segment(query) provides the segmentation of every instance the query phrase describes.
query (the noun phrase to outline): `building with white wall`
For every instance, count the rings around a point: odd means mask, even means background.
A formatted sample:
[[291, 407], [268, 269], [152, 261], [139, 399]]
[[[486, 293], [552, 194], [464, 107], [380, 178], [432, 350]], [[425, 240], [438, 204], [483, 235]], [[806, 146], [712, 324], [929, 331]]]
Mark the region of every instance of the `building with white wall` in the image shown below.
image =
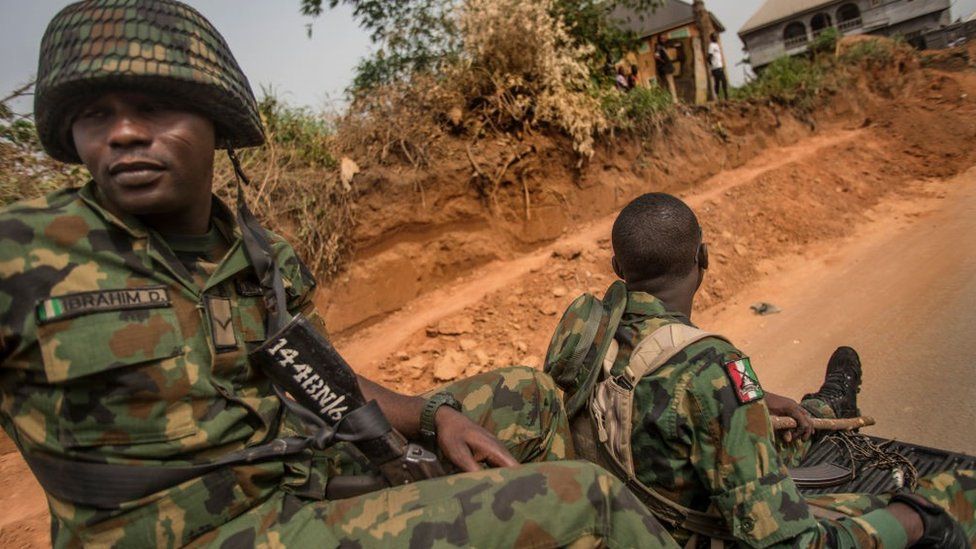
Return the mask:
[[950, 0], [767, 0], [747, 22], [738, 33], [743, 42], [753, 69], [758, 70], [780, 57], [806, 53], [812, 40], [828, 28], [836, 28], [844, 35], [858, 34], [897, 35], [920, 47], [925, 47], [923, 36], [927, 32], [950, 24]]

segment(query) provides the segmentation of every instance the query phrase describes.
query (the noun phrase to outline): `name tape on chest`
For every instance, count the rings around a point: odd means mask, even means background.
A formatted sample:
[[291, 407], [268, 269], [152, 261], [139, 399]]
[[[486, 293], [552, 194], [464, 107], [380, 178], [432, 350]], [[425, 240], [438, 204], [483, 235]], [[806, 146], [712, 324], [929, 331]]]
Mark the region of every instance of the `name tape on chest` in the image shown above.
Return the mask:
[[97, 312], [160, 308], [172, 306], [168, 289], [164, 286], [154, 286], [150, 287], [117, 289], [83, 292], [68, 294], [40, 301], [36, 308], [37, 319], [39, 324], [66, 319]]
[[747, 404], [762, 399], [765, 394], [751, 365], [750, 359], [747, 356], [738, 360], [725, 363], [725, 370], [733, 389], [740, 404]]

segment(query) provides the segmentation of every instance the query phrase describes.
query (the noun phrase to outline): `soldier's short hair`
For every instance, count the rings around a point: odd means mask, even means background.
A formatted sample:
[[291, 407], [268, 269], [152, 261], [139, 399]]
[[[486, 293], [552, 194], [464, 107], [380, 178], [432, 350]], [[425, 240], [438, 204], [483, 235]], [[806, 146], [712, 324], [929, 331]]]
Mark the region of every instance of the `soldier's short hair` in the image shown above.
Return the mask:
[[612, 247], [618, 264], [626, 281], [632, 283], [644, 281], [676, 279], [687, 274], [695, 265], [698, 248], [701, 241], [701, 229], [695, 213], [681, 200], [666, 193], [649, 193], [636, 198], [623, 209], [615, 221], [612, 231]]

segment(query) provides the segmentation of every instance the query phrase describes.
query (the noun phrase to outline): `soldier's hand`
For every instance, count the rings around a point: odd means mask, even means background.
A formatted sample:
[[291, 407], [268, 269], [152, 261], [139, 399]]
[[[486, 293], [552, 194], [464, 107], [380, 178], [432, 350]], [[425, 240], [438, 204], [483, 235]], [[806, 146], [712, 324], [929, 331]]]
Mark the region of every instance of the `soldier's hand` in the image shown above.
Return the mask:
[[441, 406], [435, 416], [438, 446], [445, 456], [456, 466], [463, 471], [468, 472], [482, 470], [481, 462], [498, 467], [513, 467], [519, 464], [503, 444], [491, 433], [455, 410], [447, 406]]
[[772, 415], [791, 417], [797, 422], [797, 428], [786, 432], [784, 439], [789, 443], [794, 436], [806, 441], [814, 434], [815, 430], [811, 421], [809, 413], [793, 399], [772, 393], [767, 392], [765, 396], [766, 404]]

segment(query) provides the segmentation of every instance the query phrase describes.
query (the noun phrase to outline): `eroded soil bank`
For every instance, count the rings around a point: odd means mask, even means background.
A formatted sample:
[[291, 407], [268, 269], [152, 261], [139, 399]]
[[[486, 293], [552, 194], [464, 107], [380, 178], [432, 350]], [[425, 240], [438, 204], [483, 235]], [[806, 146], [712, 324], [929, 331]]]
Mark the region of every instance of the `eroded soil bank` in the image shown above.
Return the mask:
[[[775, 107], [747, 107], [757, 119], [749, 132], [743, 127], [723, 138], [710, 133], [703, 120], [729, 128], [746, 114], [731, 106], [677, 120], [674, 139], [659, 154], [673, 162], [638, 168], [624, 145], [588, 166], [581, 179], [573, 179], [567, 167], [564, 180], [553, 177], [550, 186], [584, 186], [568, 199], [579, 203], [548, 206], [559, 234], [531, 241], [516, 239], [516, 225], [535, 223], [513, 220], [516, 214], [482, 215], [480, 228], [429, 234], [429, 239], [395, 239], [378, 254], [361, 256], [345, 280], [322, 293], [340, 349], [364, 372], [403, 389], [419, 391], [444, 381], [513, 362], [539, 366], [552, 329], [564, 307], [582, 291], [601, 293], [611, 282], [609, 232], [616, 211], [632, 197], [651, 190], [681, 194], [700, 215], [713, 254], [713, 266], [696, 305], [699, 311], [721, 309], [737, 292], [761, 282], [781, 258], [810, 253], [816, 246], [849, 236], [868, 219], [868, 211], [885, 201], [917, 196], [916, 181], [949, 179], [976, 163], [976, 73], [918, 69], [898, 89], [879, 94], [863, 86], [858, 95], [837, 97], [812, 125], [782, 114], [778, 125], [761, 117], [775, 113]], [[356, 328], [343, 330], [334, 318], [343, 317], [351, 299], [341, 294], [353, 285], [388, 312], [360, 320]], [[356, 314], [366, 315], [371, 307], [362, 303]], [[373, 287], [359, 281], [383, 279]], [[441, 270], [425, 271], [430, 264], [441, 265]], [[431, 277], [444, 277], [440, 283], [428, 282]]]

